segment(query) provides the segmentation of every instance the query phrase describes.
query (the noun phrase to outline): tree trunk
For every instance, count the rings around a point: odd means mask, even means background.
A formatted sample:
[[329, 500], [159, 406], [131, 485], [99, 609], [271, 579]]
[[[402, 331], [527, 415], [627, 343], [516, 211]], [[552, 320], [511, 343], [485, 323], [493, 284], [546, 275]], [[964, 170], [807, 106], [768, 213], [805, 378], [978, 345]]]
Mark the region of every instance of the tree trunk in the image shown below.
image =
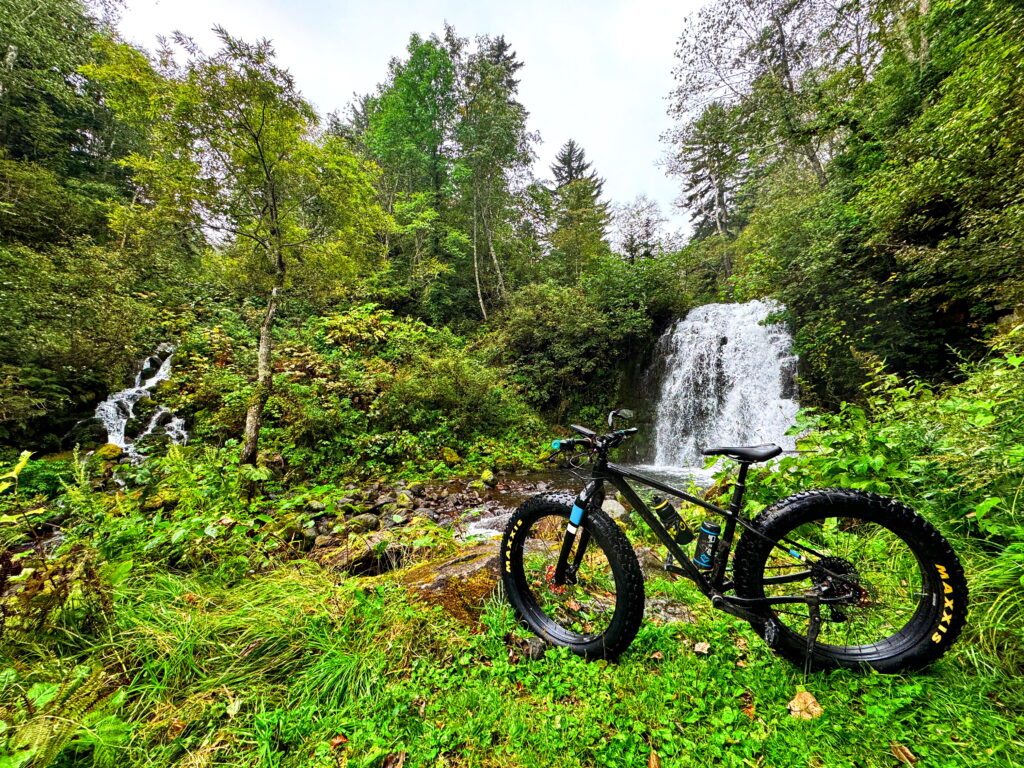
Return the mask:
[[821, 188], [827, 187], [827, 177], [819, 157], [810, 140], [806, 138], [804, 129], [797, 124], [797, 120], [792, 113], [792, 106], [791, 101], [796, 97], [797, 89], [793, 79], [787, 38], [781, 18], [777, 15], [772, 18], [778, 36], [781, 70], [779, 78], [785, 91], [789, 94], [789, 98], [784, 97], [781, 109], [785, 126], [790, 138], [807, 158]]
[[260, 328], [258, 352], [258, 363], [256, 391], [247, 411], [244, 430], [243, 445], [240, 462], [244, 464], [255, 465], [257, 460], [259, 434], [262, 423], [263, 411], [271, 393], [272, 385], [272, 344], [271, 333], [277, 306], [279, 287], [275, 286], [272, 290]]
[[482, 292], [478, 255], [478, 245], [476, 207], [474, 204], [473, 217], [473, 233], [472, 242], [474, 271], [477, 294], [483, 320], [487, 321], [487, 314]]
[[484, 227], [487, 235], [488, 247], [492, 262], [496, 272], [498, 292], [498, 296], [503, 302], [506, 295], [505, 285], [502, 271], [494, 248], [492, 228], [487, 221], [487, 216], [485, 215]]

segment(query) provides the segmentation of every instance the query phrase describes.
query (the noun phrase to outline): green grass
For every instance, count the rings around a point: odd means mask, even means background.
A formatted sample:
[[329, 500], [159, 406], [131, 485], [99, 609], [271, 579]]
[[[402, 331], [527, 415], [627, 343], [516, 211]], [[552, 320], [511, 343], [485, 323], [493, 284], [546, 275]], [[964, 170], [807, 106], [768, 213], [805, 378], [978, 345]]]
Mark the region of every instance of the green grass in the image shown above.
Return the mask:
[[[968, 645], [925, 672], [903, 677], [832, 672], [808, 676], [772, 655], [743, 623], [707, 608], [685, 583], [649, 583], [649, 594], [672, 594], [692, 604], [695, 624], [646, 625], [620, 663], [585, 662], [557, 648], [535, 662], [511, 654], [505, 635], [518, 631], [507, 606], [497, 597], [488, 605], [479, 628], [467, 628], [411, 600], [402, 588], [384, 581], [339, 581], [313, 565], [301, 564], [263, 573], [234, 585], [159, 573], [135, 573], [117, 587], [113, 618], [100, 641], [75, 636], [69, 622], [44, 639], [6, 646], [4, 702], [44, 680], [58, 680], [77, 664], [103, 665], [120, 688], [102, 704], [96, 716], [116, 715], [123, 727], [83, 728], [53, 765], [383, 766], [388, 755], [406, 752], [405, 766], [639, 766], [655, 751], [664, 766], [896, 766], [890, 742], [904, 744], [927, 766], [1015, 765], [1024, 760], [1024, 698], [1018, 681], [1005, 676]], [[786, 705], [801, 685], [814, 694], [825, 712], [810, 722], [790, 717]], [[693, 652], [698, 641], [711, 644], [706, 657]]]

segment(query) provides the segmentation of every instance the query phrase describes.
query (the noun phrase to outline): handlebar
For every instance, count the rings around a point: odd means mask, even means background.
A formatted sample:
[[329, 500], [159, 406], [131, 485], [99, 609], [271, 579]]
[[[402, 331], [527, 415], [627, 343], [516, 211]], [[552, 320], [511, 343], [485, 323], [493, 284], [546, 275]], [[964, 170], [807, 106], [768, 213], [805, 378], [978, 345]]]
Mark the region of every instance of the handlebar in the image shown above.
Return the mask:
[[580, 447], [600, 453], [604, 453], [620, 444], [639, 430], [635, 427], [615, 431], [600, 435], [578, 425], [572, 425], [573, 429], [582, 434], [589, 435], [583, 438], [557, 439], [552, 441], [551, 447], [555, 453], [562, 451], [574, 451]]

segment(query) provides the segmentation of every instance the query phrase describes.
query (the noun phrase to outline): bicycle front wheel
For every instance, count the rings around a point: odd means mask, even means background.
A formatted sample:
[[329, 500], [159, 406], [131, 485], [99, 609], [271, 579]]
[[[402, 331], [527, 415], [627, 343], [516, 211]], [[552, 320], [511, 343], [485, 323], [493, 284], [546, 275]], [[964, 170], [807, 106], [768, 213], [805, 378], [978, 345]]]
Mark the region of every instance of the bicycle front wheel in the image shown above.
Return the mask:
[[906, 506], [890, 498], [848, 489], [828, 489], [802, 492], [777, 503], [753, 520], [754, 530], [745, 531], [736, 550], [734, 569], [737, 596], [750, 598], [815, 595], [821, 599], [819, 633], [808, 654], [811, 613], [807, 603], [777, 603], [765, 609], [765, 621], [753, 625], [775, 651], [798, 665], [809, 663], [813, 668], [869, 667], [881, 672], [896, 673], [923, 667], [942, 656], [958, 636], [966, 620], [968, 595], [963, 569], [949, 544], [932, 525]]
[[614, 522], [600, 509], [589, 509], [577, 534], [568, 559], [569, 569], [564, 583], [557, 584], [555, 572], [575, 497], [562, 493], [550, 493], [529, 499], [521, 505], [510, 521], [503, 537], [501, 555], [502, 579], [506, 594], [517, 615], [531, 630], [551, 644], [566, 647], [586, 658], [614, 658], [626, 649], [638, 631], [644, 611], [644, 592], [642, 571], [627, 538]]

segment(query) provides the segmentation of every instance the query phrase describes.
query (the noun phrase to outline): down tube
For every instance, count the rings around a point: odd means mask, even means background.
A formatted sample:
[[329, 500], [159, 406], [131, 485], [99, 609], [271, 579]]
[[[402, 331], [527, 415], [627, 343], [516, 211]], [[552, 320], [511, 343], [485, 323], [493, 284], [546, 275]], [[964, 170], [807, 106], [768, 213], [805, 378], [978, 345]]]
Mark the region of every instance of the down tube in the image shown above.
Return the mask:
[[712, 591], [710, 583], [690, 562], [688, 557], [660, 522], [650, 511], [633, 489], [623, 478], [611, 476], [606, 479], [620, 491], [633, 508], [653, 531], [672, 554], [687, 577], [694, 581], [705, 595], [710, 595]]

